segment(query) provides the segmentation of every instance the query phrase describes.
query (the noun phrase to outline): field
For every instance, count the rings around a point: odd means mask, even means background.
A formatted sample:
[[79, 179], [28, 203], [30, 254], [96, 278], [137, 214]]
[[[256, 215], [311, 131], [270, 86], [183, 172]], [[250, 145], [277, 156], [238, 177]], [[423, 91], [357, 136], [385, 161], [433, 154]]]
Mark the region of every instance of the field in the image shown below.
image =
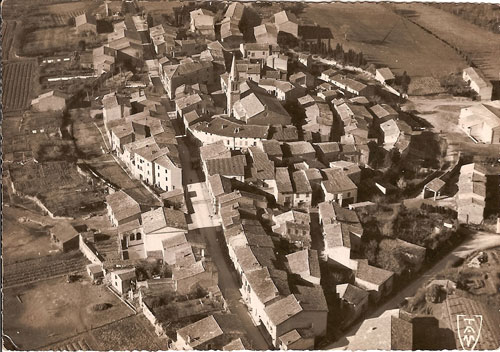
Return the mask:
[[105, 132], [104, 125], [102, 120], [93, 120], [86, 109], [71, 110], [72, 132], [77, 148], [85, 157], [86, 163], [90, 166], [105, 179], [109, 181], [121, 189], [126, 190], [128, 194], [142, 204], [156, 204], [157, 200], [152, 195], [138, 180], [132, 179], [120, 166], [115, 160], [110, 153], [103, 153], [107, 149], [100, 131]]
[[10, 57], [10, 51], [14, 40], [17, 23], [16, 21], [5, 21], [3, 25], [2, 26], [1, 32], [2, 36], [2, 51], [3, 55], [2, 55], [7, 61]]
[[461, 18], [447, 12], [425, 4], [413, 3], [397, 4], [391, 4], [398, 12], [427, 29], [438, 37], [467, 54], [472, 60], [484, 73], [488, 78], [497, 80], [500, 69], [500, 36], [480, 27], [474, 25]]
[[[103, 285], [95, 286], [85, 279], [80, 282], [66, 283], [65, 278], [57, 278], [33, 284], [4, 289], [4, 332], [8, 334], [21, 349], [28, 350], [38, 349], [49, 344], [52, 344], [89, 330], [112, 322], [133, 314], [128, 308]], [[96, 312], [92, 310], [92, 306], [97, 303], [109, 303], [113, 306], [107, 310]]]
[[87, 350], [98, 350], [102, 351], [109, 350], [144, 350], [155, 351], [160, 349], [167, 350], [166, 340], [158, 338], [151, 330], [151, 325], [141, 313], [140, 315], [131, 316], [73, 337], [44, 347], [40, 350], [64, 350], [68, 351]]
[[480, 103], [460, 98], [435, 99], [419, 98], [413, 97], [409, 105], [417, 111], [417, 115], [431, 124], [435, 133], [438, 133], [448, 141], [448, 149], [446, 155], [448, 161], [453, 162], [457, 160], [459, 153], [485, 157], [494, 157], [500, 155], [500, 146], [496, 145], [478, 144], [474, 143], [458, 126], [458, 119], [461, 108]]
[[3, 252], [3, 258], [4, 266], [15, 261], [21, 261], [51, 254], [57, 248], [51, 244], [48, 231], [46, 227], [34, 222], [25, 222], [22, 219], [28, 216], [32, 217], [33, 214], [24, 210], [9, 206], [3, 207], [3, 234], [2, 238]]
[[104, 39], [106, 35], [86, 36], [77, 34], [75, 29], [75, 27], [64, 27], [42, 28], [24, 34], [23, 43], [20, 54], [27, 56], [50, 55], [54, 55], [58, 52], [64, 52], [73, 51], [78, 49], [78, 44], [81, 40], [85, 41], [87, 47], [97, 47]]
[[11, 177], [17, 191], [24, 195], [32, 196], [36, 196], [53, 215], [60, 216], [69, 216], [74, 217], [80, 214], [83, 214], [102, 208], [105, 194], [97, 187], [92, 186], [86, 178], [79, 174], [74, 164], [63, 161], [58, 162], [48, 162], [41, 164], [28, 164], [21, 166], [12, 166], [10, 169]]
[[396, 14], [383, 4], [365, 3], [333, 3], [329, 4], [309, 4], [300, 16], [315, 22], [321, 26], [330, 27], [334, 37], [333, 47], [337, 41], [341, 43], [345, 50], [351, 48], [356, 51], [362, 51], [369, 62], [388, 66], [397, 73], [401, 73], [406, 70], [411, 77], [420, 77], [439, 76], [462, 69], [466, 64], [462, 57], [448, 46], [416, 25]]
[[36, 80], [38, 67], [35, 60], [23, 60], [19, 61], [5, 62], [3, 68], [3, 82], [5, 82], [2, 96], [3, 112], [9, 112], [27, 109], [30, 106], [31, 100], [34, 96], [33, 91], [34, 83]]

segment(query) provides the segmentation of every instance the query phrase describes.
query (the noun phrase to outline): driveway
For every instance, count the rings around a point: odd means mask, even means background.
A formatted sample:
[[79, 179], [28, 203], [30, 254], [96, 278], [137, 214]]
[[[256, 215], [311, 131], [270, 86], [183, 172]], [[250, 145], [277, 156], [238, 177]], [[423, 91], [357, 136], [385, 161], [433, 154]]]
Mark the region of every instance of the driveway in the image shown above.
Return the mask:
[[[402, 290], [383, 304], [370, 314], [367, 315], [365, 319], [378, 317], [387, 310], [398, 308], [400, 303], [406, 298], [414, 296], [417, 290], [425, 284], [429, 280], [459, 258], [465, 258], [473, 252], [498, 247], [500, 246], [500, 235], [486, 232], [477, 232], [450, 253], [435, 264], [432, 267], [417, 278]], [[325, 349], [345, 350], [350, 341], [356, 333], [362, 323], [358, 324], [349, 329], [344, 336], [334, 343], [324, 348]]]

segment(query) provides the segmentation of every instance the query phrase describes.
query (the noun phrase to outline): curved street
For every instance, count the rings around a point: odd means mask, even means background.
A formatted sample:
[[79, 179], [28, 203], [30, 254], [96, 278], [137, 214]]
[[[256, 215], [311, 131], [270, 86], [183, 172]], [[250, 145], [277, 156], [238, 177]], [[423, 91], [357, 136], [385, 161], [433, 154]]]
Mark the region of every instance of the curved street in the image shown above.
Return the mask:
[[[486, 232], [478, 232], [473, 234], [460, 245], [437, 262], [430, 268], [426, 271], [420, 274], [415, 280], [410, 283], [403, 289], [391, 297], [374, 311], [366, 315], [365, 319], [378, 317], [387, 310], [398, 308], [400, 304], [405, 298], [413, 296], [420, 287], [421, 287], [429, 280], [441, 271], [455, 262], [460, 258], [465, 258], [475, 251], [485, 250], [491, 248], [500, 247], [500, 235]], [[346, 332], [340, 339], [324, 348], [325, 349], [345, 350], [348, 346], [349, 342], [355, 334], [361, 325], [361, 323], [357, 323]]]

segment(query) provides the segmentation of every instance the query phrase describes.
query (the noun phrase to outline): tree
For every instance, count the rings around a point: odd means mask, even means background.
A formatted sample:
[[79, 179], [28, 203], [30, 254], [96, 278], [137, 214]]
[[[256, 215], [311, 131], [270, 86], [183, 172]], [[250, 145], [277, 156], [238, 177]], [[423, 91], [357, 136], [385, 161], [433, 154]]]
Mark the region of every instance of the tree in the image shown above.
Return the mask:
[[397, 185], [399, 189], [405, 189], [407, 187], [407, 183], [405, 179], [402, 177], [397, 181]]
[[371, 240], [365, 244], [364, 249], [364, 255], [370, 264], [375, 264], [377, 261], [378, 246], [378, 242], [375, 240]]
[[426, 290], [425, 296], [425, 300], [430, 303], [439, 303], [441, 298], [442, 290], [440, 286], [436, 284], [431, 284]]
[[85, 51], [86, 49], [86, 44], [85, 40], [80, 40], [78, 43], [78, 50], [81, 51]]
[[401, 86], [404, 94], [408, 92], [409, 85], [411, 81], [411, 79], [408, 75], [406, 71], [404, 71], [402, 76], [401, 77]]

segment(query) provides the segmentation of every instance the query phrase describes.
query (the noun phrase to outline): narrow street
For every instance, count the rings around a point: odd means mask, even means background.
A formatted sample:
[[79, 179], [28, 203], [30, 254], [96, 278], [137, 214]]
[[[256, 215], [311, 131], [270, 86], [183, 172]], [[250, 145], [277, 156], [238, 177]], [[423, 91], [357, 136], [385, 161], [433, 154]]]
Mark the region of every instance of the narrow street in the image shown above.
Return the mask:
[[222, 248], [225, 244], [220, 242], [217, 236], [217, 230], [220, 229], [220, 221], [218, 217], [213, 215], [209, 194], [205, 183], [201, 174], [200, 170], [194, 169], [191, 164], [191, 153], [188, 142], [185, 138], [178, 138], [178, 145], [183, 171], [183, 183], [185, 187], [186, 201], [188, 209], [191, 209], [191, 222], [188, 226], [190, 231], [196, 231], [203, 235], [207, 245], [207, 249], [218, 270], [218, 280], [219, 286], [231, 312], [237, 315], [246, 334], [254, 350], [267, 350], [271, 348], [264, 338], [258, 327], [254, 325], [251, 319], [246, 306], [243, 302], [239, 288], [237, 274]]
[[[447, 255], [432, 266], [430, 269], [423, 273], [407, 286], [380, 306], [370, 314], [367, 315], [365, 319], [378, 317], [387, 310], [398, 308], [400, 303], [406, 298], [414, 296], [417, 290], [425, 284], [430, 279], [458, 259], [466, 257], [475, 251], [498, 247], [500, 246], [500, 235], [483, 232], [477, 232]], [[342, 350], [346, 349], [350, 341], [361, 325], [360, 322], [347, 331], [344, 336], [334, 343], [322, 349], [331, 349]]]

